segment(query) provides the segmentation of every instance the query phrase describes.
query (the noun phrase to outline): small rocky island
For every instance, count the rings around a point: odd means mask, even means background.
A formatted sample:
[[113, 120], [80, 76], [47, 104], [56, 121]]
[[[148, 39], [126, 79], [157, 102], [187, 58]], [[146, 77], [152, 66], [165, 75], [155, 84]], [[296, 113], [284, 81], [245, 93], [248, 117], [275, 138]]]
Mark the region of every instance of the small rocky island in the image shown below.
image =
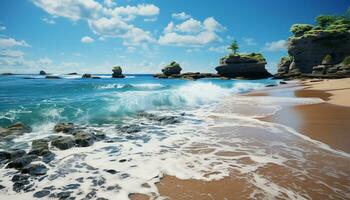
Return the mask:
[[235, 52], [231, 54], [220, 59], [220, 65], [215, 68], [219, 75], [223, 77], [232, 78], [255, 79], [259, 79], [271, 77], [272, 75], [265, 69], [266, 61], [262, 54], [258, 53], [244, 54], [239, 54]]
[[119, 66], [115, 66], [114, 68], [113, 66], [112, 73], [113, 71], [112, 78], [125, 78], [125, 77], [122, 73], [122, 68]]
[[303, 77], [332, 78], [341, 78], [350, 76], [350, 20], [344, 16], [326, 16], [322, 15], [316, 18], [316, 25], [302, 24], [295, 24], [291, 27], [291, 31], [293, 34], [288, 41], [288, 56], [282, 58], [278, 67], [278, 73], [274, 76], [277, 78], [299, 78]]
[[182, 69], [179, 63], [172, 61], [169, 65], [165, 66], [162, 70], [162, 73], [156, 74], [153, 76], [157, 78], [170, 79], [178, 79], [195, 80], [203, 78], [214, 78], [219, 77], [219, 75], [211, 73], [190, 72], [185, 73], [181, 73]]

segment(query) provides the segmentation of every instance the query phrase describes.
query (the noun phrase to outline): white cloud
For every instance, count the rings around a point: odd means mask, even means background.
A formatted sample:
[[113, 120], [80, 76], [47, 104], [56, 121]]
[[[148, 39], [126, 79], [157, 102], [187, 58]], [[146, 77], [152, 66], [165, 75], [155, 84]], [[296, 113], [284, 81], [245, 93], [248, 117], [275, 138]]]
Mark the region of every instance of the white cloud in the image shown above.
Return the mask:
[[287, 41], [285, 40], [280, 40], [278, 41], [274, 41], [269, 43], [265, 43], [265, 48], [264, 46], [263, 50], [268, 51], [274, 52], [277, 51], [281, 51], [286, 50], [287, 46]]
[[74, 21], [81, 20], [85, 20], [93, 32], [101, 38], [122, 38], [124, 44], [137, 45], [142, 43], [156, 41], [150, 33], [132, 24], [129, 22], [138, 16], [145, 17], [148, 19], [153, 19], [152, 17], [159, 14], [159, 8], [152, 4], [139, 4], [135, 6], [115, 7], [116, 5], [114, 1], [108, 0], [104, 1], [102, 5], [98, 1], [92, 0], [64, 0], [60, 1], [52, 0], [33, 0], [34, 4], [46, 11], [48, 13], [54, 16], [64, 17]]
[[94, 42], [94, 39], [90, 37], [86, 36], [85, 36], [81, 38], [81, 42], [84, 43], [90, 43]]
[[144, 21], [147, 22], [153, 22], [157, 21], [157, 17], [152, 17], [154, 18], [145, 18]]
[[104, 5], [106, 5], [108, 7], [113, 7], [117, 5], [113, 0], [104, 0]]
[[5, 57], [16, 58], [20, 58], [24, 56], [25, 54], [24, 52], [16, 50], [2, 50], [4, 51], [0, 51], [0, 57]]
[[17, 46], [30, 47], [30, 45], [28, 43], [23, 40], [21, 40], [19, 41], [12, 38], [0, 38], [0, 48], [7, 48]]
[[53, 62], [50, 58], [44, 57], [46, 58], [41, 58], [37, 60], [37, 64], [41, 67], [46, 66], [51, 66]]
[[195, 20], [192, 18], [191, 18], [186, 21], [180, 24], [176, 25], [176, 29], [181, 32], [188, 33], [197, 33], [201, 31], [202, 27], [202, 25], [200, 21], [196, 20]]
[[208, 50], [213, 52], [224, 53], [229, 52], [228, 46], [223, 45], [221, 46], [210, 47]]
[[172, 18], [176, 19], [183, 20], [191, 18], [192, 17], [184, 12], [180, 12], [182, 13], [174, 13], [172, 14]]
[[49, 24], [55, 24], [56, 23], [53, 19], [47, 18], [43, 17], [45, 18], [42, 18], [42, 22], [43, 21]]
[[257, 44], [254, 39], [255, 38], [243, 38], [243, 42], [247, 45], [249, 46], [253, 46], [257, 45]]
[[0, 31], [2, 31], [6, 30], [6, 27], [2, 25], [0, 25]]
[[208, 44], [212, 42], [221, 40], [221, 38], [216, 34], [225, 28], [212, 17], [208, 17], [202, 22], [191, 18], [179, 24], [175, 25], [174, 22], [170, 22], [163, 31], [164, 33], [159, 39], [159, 43], [163, 45], [188, 46], [199, 46]]

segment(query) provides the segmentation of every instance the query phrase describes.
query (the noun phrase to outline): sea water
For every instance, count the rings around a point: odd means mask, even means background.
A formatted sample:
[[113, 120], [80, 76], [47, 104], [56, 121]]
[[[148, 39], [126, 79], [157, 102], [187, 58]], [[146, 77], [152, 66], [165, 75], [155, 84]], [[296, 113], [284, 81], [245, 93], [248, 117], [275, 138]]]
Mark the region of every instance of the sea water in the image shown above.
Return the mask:
[[[44, 179], [33, 179], [34, 191], [17, 193], [11, 190], [11, 177], [17, 170], [1, 168], [0, 173], [0, 184], [8, 187], [0, 193], [0, 198], [13, 199], [32, 199], [34, 193], [50, 186], [51, 195], [63, 191], [70, 191], [70, 196], [80, 199], [87, 197], [114, 199], [128, 199], [130, 194], [141, 193], [160, 199], [156, 184], [165, 175], [171, 175], [181, 179], [193, 179], [205, 181], [218, 180], [230, 175], [234, 170], [242, 178], [248, 181], [247, 187], [255, 189], [248, 198], [262, 197], [266, 199], [282, 198], [295, 199], [308, 199], [314, 195], [306, 188], [301, 187], [303, 182], [314, 182], [320, 185], [307, 185], [324, 197], [344, 199], [349, 197], [350, 186], [341, 183], [350, 181], [348, 165], [350, 163], [349, 154], [333, 149], [322, 143], [311, 139], [289, 127], [259, 120], [260, 117], [272, 115], [284, 106], [322, 103], [321, 99], [313, 98], [243, 96], [239, 94], [253, 90], [259, 90], [270, 84], [277, 84], [276, 80], [267, 79], [257, 80], [234, 80], [204, 79], [193, 81], [170, 79], [156, 79], [149, 75], [129, 75], [124, 79], [112, 79], [107, 75], [103, 75], [101, 79], [82, 79], [77, 76], [62, 76], [62, 79], [49, 80], [37, 75], [18, 75], [14, 76], [1, 76], [0, 81], [0, 126], [6, 126], [15, 122], [24, 122], [33, 128], [32, 133], [27, 133], [11, 141], [0, 141], [0, 149], [19, 148], [30, 150], [31, 140], [49, 137], [53, 135], [65, 135], [53, 131], [54, 125], [60, 122], [72, 122], [87, 129], [97, 130], [106, 134], [107, 138], [88, 147], [76, 147], [62, 151], [52, 148], [57, 157], [47, 166], [50, 170]], [[150, 113], [156, 116], [171, 116], [177, 119], [176, 123], [163, 124], [140, 116], [144, 112]], [[286, 171], [285, 179], [270, 177], [259, 170], [268, 169], [272, 166], [278, 166]], [[117, 129], [122, 125], [137, 125], [141, 131], [130, 133]], [[68, 184], [77, 184], [78, 188], [68, 188]], [[114, 170], [113, 175], [107, 170]]]

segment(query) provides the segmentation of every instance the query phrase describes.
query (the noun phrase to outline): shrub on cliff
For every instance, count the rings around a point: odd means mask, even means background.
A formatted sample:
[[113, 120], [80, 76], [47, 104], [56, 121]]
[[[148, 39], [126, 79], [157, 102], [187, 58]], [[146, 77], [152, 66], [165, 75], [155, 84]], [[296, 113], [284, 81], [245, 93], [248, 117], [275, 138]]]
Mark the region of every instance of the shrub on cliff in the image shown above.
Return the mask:
[[330, 64], [332, 61], [332, 56], [328, 54], [328, 55], [325, 56], [322, 61], [322, 64]]
[[350, 56], [346, 56], [348, 57], [345, 57], [341, 63], [342, 64], [346, 65], [350, 65]]
[[296, 24], [292, 25], [292, 26], [290, 30], [295, 36], [301, 36], [306, 32], [312, 30], [313, 26], [308, 24]]

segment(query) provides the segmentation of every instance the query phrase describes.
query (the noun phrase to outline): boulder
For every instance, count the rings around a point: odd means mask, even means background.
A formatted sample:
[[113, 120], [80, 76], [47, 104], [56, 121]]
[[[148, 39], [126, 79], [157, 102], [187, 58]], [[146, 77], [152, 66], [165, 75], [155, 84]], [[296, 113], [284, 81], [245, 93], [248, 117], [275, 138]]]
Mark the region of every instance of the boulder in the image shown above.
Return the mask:
[[77, 145], [77, 146], [82, 147], [86, 147], [90, 146], [94, 143], [94, 139], [95, 139], [93, 134], [85, 132], [79, 132], [74, 135], [75, 141]]
[[112, 78], [124, 78], [125, 77], [122, 73], [122, 68], [119, 66], [115, 66], [114, 68], [113, 66], [112, 73], [113, 71]]
[[22, 123], [18, 122], [17, 122], [5, 128], [0, 128], [0, 137], [5, 137], [11, 135], [15, 136], [22, 135], [25, 133], [30, 133], [32, 130], [32, 128]]
[[61, 136], [52, 140], [51, 145], [61, 150], [64, 150], [72, 148], [74, 145], [75, 147], [75, 141], [72, 136], [71, 138], [70, 136], [64, 137]]
[[39, 73], [39, 75], [46, 75], [48, 74], [44, 71], [42, 69]]
[[30, 164], [33, 160], [37, 159], [37, 157], [33, 155], [28, 155], [15, 159], [6, 166], [6, 168], [10, 168], [21, 169]]
[[68, 75], [78, 75], [78, 73], [74, 72], [70, 73], [66, 74]]
[[174, 61], [172, 62], [168, 65], [163, 68], [162, 71], [164, 75], [169, 76], [176, 74], [180, 74], [180, 73], [182, 69], [179, 64]]
[[84, 74], [83, 73], [82, 78], [92, 78], [92, 75], [90, 74]]
[[28, 174], [34, 176], [45, 175], [47, 173], [48, 169], [45, 165], [41, 164], [30, 164], [26, 166], [20, 171], [24, 174]]
[[40, 156], [42, 156], [46, 154], [50, 153], [48, 143], [49, 141], [46, 139], [36, 139], [38, 140], [33, 140], [32, 143], [32, 147], [28, 154], [32, 154]]
[[264, 57], [260, 54], [254, 53], [249, 54], [235, 55], [230, 55], [221, 59], [220, 62], [221, 65], [217, 66], [215, 69], [218, 73], [220, 76], [232, 78], [238, 78], [238, 77], [246, 79], [256, 79], [267, 78], [271, 76], [271, 74], [265, 69], [266, 61]]
[[54, 130], [56, 132], [70, 133], [73, 132], [76, 126], [75, 127], [74, 123], [59, 123], [55, 125]]

